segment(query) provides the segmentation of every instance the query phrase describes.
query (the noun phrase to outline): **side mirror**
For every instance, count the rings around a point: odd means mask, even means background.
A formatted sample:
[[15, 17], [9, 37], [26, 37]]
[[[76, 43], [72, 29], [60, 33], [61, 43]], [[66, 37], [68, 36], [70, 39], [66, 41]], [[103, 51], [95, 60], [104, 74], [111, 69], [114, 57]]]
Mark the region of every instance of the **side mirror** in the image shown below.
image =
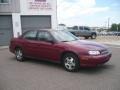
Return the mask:
[[56, 42], [53, 40], [47, 40], [47, 42], [54, 44]]

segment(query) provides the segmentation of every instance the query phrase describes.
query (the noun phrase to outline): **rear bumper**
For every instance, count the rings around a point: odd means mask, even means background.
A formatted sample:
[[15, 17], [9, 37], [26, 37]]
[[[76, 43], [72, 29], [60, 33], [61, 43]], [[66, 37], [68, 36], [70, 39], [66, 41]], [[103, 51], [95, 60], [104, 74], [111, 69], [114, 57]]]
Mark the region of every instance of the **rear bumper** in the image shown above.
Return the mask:
[[110, 59], [112, 55], [111, 53], [108, 54], [96, 56], [81, 56], [80, 61], [80, 66], [87, 67], [85, 66], [92, 67], [102, 64], [103, 64], [110, 60]]

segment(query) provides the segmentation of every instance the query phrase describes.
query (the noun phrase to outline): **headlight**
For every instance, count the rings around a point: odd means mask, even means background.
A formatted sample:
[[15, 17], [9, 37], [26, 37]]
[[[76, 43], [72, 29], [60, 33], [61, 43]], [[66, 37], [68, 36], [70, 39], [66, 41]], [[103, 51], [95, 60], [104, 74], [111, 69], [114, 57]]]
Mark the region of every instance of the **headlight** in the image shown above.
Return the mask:
[[88, 51], [89, 55], [99, 55], [101, 53], [98, 51], [89, 51], [89, 53]]

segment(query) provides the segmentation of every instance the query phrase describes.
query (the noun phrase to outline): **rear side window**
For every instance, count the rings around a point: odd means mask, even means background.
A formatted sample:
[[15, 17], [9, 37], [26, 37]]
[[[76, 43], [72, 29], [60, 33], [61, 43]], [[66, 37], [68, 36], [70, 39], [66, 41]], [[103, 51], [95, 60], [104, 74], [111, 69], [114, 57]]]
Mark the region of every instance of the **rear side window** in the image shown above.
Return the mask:
[[30, 31], [26, 33], [23, 35], [23, 38], [30, 40], [35, 40], [36, 39], [37, 31]]
[[79, 30], [83, 30], [83, 27], [81, 26], [80, 25]]
[[78, 30], [78, 26], [75, 26], [71, 29], [75, 30]]

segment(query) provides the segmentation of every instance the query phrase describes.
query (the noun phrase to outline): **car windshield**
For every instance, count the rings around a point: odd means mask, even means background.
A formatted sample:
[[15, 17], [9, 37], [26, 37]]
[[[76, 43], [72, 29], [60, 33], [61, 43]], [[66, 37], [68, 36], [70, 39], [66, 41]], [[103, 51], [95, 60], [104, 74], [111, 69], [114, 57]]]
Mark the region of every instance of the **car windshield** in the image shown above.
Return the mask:
[[67, 31], [59, 31], [55, 30], [57, 31], [53, 31], [52, 34], [54, 38], [58, 41], [64, 42], [68, 42], [78, 40], [80, 38], [78, 38], [69, 32]]

